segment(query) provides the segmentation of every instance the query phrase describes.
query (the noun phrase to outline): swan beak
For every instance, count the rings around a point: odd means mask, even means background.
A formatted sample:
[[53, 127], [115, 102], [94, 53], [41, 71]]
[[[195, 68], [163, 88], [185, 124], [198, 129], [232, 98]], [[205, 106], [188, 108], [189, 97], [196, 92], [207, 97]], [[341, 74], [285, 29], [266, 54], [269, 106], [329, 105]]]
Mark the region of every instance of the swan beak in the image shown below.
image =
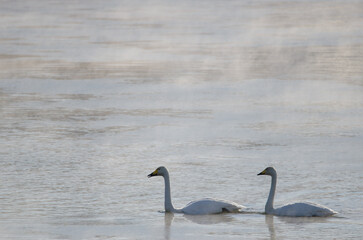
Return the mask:
[[258, 174], [256, 175], [265, 175], [266, 173], [266, 169], [264, 170]]
[[156, 169], [155, 171], [148, 175], [147, 177], [149, 178], [155, 176], [159, 175], [158, 174], [158, 172]]

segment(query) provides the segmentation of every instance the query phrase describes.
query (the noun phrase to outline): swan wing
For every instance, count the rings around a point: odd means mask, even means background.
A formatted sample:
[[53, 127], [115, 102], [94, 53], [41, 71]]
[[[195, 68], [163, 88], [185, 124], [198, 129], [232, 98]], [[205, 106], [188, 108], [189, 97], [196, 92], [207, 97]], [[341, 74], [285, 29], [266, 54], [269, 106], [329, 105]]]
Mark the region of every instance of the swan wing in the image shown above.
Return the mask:
[[288, 204], [274, 210], [274, 214], [280, 216], [305, 217], [324, 217], [329, 216], [338, 213], [327, 207], [318, 204], [306, 202], [299, 202], [297, 203]]
[[195, 201], [189, 203], [182, 209], [183, 213], [193, 215], [201, 215], [212, 214], [216, 214], [224, 212], [239, 212], [246, 207], [230, 201], [214, 199], [210, 198], [206, 198], [201, 200]]

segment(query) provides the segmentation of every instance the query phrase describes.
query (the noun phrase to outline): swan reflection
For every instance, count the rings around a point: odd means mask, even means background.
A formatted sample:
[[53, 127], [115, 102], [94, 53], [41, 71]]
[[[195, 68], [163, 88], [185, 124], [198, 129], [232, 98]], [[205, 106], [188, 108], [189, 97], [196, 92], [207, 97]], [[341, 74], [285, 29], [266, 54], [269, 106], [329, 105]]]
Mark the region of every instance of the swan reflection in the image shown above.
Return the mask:
[[275, 218], [276, 218], [278, 222], [285, 224], [299, 225], [303, 224], [316, 223], [324, 223], [330, 220], [328, 218], [320, 217], [289, 217], [279, 216], [269, 215], [265, 215], [265, 222], [268, 228], [270, 237], [271, 240], [279, 239], [279, 237], [276, 238], [275, 222]]
[[184, 217], [185, 218], [190, 221], [199, 224], [206, 225], [210, 225], [214, 224], [223, 223], [232, 222], [233, 220], [232, 216], [227, 214], [214, 214], [210, 215], [183, 215]]
[[169, 212], [165, 212], [164, 219], [164, 239], [169, 240], [170, 238], [170, 229], [172, 222], [174, 218], [174, 214]]
[[201, 215], [186, 215], [188, 214], [180, 215], [176, 215], [175, 217], [174, 213], [166, 212], [164, 212], [164, 239], [168, 240], [172, 238], [170, 237], [171, 233], [171, 230], [173, 222], [176, 221], [176, 223], [184, 222], [187, 221], [192, 222], [198, 224], [206, 225], [210, 225], [222, 223], [226, 223], [234, 221], [234, 217], [229, 214], [223, 214]]

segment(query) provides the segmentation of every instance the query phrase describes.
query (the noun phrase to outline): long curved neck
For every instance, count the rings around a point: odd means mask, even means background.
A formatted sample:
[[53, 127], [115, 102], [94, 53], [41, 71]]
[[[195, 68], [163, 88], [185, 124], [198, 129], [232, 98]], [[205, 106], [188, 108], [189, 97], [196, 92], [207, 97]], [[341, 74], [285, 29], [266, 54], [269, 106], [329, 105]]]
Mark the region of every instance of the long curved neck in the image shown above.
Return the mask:
[[269, 194], [268, 199], [265, 206], [265, 211], [268, 215], [269, 214], [273, 213], [274, 210], [273, 205], [275, 193], [276, 187], [277, 178], [277, 174], [275, 173], [271, 174], [272, 181], [271, 179], [271, 185]]
[[174, 208], [171, 199], [170, 182], [169, 178], [169, 174], [167, 173], [162, 177], [164, 177], [165, 187], [165, 200], [164, 205], [166, 213], [167, 212], [178, 212], [178, 210]]

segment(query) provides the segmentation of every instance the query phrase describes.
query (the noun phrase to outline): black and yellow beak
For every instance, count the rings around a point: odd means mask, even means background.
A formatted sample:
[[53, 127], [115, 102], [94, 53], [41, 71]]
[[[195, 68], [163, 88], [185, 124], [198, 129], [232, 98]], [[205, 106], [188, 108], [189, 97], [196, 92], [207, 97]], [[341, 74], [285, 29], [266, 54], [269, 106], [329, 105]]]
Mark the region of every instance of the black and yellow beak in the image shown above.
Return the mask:
[[258, 174], [256, 175], [266, 175], [266, 169], [264, 170]]
[[157, 168], [154, 172], [150, 173], [147, 177], [149, 178], [154, 176], [158, 176], [158, 172]]

